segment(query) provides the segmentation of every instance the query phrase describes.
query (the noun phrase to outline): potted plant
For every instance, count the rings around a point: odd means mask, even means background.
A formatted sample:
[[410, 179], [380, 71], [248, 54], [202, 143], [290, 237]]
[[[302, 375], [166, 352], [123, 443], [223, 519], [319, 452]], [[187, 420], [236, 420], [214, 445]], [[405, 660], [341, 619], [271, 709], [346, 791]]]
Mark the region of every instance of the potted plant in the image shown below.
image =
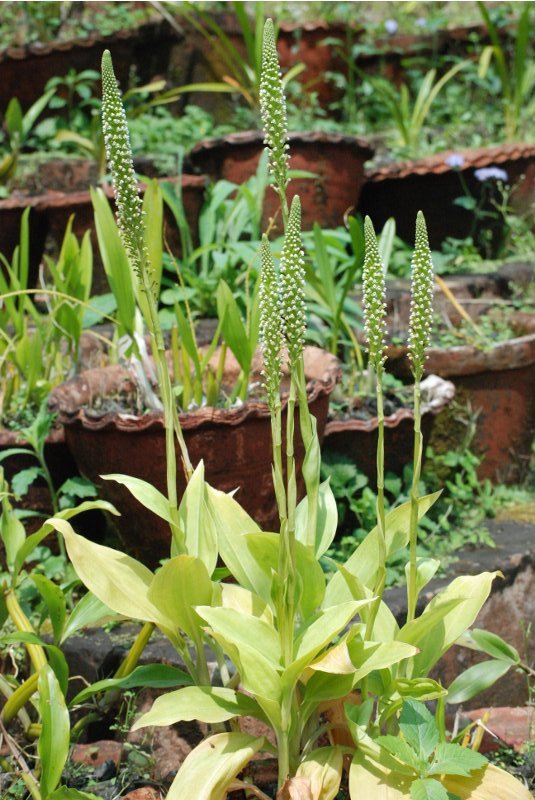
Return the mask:
[[[400, 799], [424, 793], [452, 794], [477, 800], [492, 791], [500, 798], [529, 796], [519, 783], [458, 742], [447, 741], [443, 713], [447, 690], [428, 676], [432, 666], [473, 623], [495, 576], [490, 573], [456, 579], [417, 614], [418, 597], [438, 567], [436, 560], [417, 561], [416, 545], [419, 520], [436, 497], [419, 495], [421, 453], [420, 394], [432, 301], [432, 275], [429, 247], [422, 215], [418, 219], [413, 281], [415, 303], [411, 320], [411, 352], [415, 382], [415, 456], [411, 501], [392, 515], [384, 512], [382, 436], [378, 448], [377, 527], [328, 582], [319, 563], [337, 528], [330, 487], [319, 480], [320, 460], [316, 426], [308, 408], [302, 356], [305, 316], [299, 197], [286, 207], [287, 170], [286, 133], [280, 126], [285, 104], [277, 71], [266, 70], [265, 124], [271, 139], [270, 156], [286, 229], [280, 274], [276, 270], [267, 236], [262, 241], [261, 327], [266, 389], [273, 428], [273, 471], [280, 525], [279, 533], [261, 532], [232, 497], [205, 484], [202, 466], [192, 471], [174, 410], [157, 322], [152, 329], [164, 396], [168, 431], [168, 497], [143, 484], [143, 502], [168, 518], [173, 542], [170, 559], [154, 573], [122, 553], [85, 541], [64, 518], [50, 521], [63, 536], [78, 575], [113, 611], [146, 621], [129, 666], [133, 666], [155, 624], [163, 630], [184, 657], [192, 683], [158, 701], [133, 727], [163, 726], [200, 717], [213, 726], [248, 715], [266, 723], [273, 732], [275, 747], [266, 736], [216, 728], [186, 759], [168, 792], [168, 799], [197, 800], [200, 789], [213, 797], [252, 787], [241, 773], [260, 750], [274, 751], [278, 760], [277, 793], [279, 800], [293, 796], [334, 798], [340, 789], [346, 756], [349, 794], [355, 799], [364, 793], [371, 800], [387, 793]], [[126, 128], [109, 53], [104, 53], [105, 130], [111, 157], [120, 158], [116, 175], [124, 238], [141, 284], [148, 290], [153, 277], [138, 224], [142, 217], [127, 153]], [[382, 377], [384, 370], [384, 278], [376, 243], [369, 241], [370, 277], [366, 287], [367, 328], [370, 362], [377, 375], [379, 415], [382, 419]], [[280, 375], [282, 359], [290, 363], [290, 410], [297, 402], [306, 455], [303, 464], [306, 496], [298, 506], [293, 442], [295, 417], [289, 412], [285, 452], [282, 446]], [[407, 543], [407, 620], [400, 627], [383, 600], [388, 553]], [[175, 434], [190, 478], [179, 509], [174, 492]], [[206, 659], [206, 638], [218, 654], [224, 686], [211, 686]], [[267, 20], [264, 41], [267, 68], [277, 63], [274, 28]], [[237, 583], [218, 583], [218, 554]], [[487, 653], [506, 644], [494, 639], [477, 643]], [[422, 700], [437, 700], [438, 713], [433, 715]], [[260, 799], [267, 796], [256, 785], [251, 789]], [[466, 676], [471, 692], [480, 689]]]

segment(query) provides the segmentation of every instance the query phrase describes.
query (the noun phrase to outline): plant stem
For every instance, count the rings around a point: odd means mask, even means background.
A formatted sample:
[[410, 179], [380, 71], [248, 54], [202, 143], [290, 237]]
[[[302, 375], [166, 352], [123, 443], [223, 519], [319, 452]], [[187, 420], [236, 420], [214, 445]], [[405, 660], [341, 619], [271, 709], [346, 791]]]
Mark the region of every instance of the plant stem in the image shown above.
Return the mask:
[[417, 591], [417, 540], [419, 493], [419, 487], [422, 459], [423, 443], [421, 429], [421, 391], [420, 387], [421, 375], [415, 375], [414, 394], [414, 449], [413, 474], [410, 501], [409, 558], [409, 574], [407, 584], [407, 622], [413, 620], [415, 616], [418, 592]]
[[12, 720], [20, 711], [36, 690], [39, 676], [39, 672], [35, 672], [19, 686], [7, 700], [2, 711], [1, 718], [5, 724], [9, 724]]
[[[21, 607], [16, 596], [14, 589], [10, 588], [5, 592], [4, 597], [6, 607], [13, 623], [19, 632], [36, 634], [33, 627]], [[44, 648], [40, 645], [27, 643], [25, 646], [36, 672], [38, 672], [47, 662]]]
[[115, 678], [121, 678], [130, 674], [137, 665], [142, 654], [155, 628], [154, 623], [146, 622], [142, 627], [125, 658], [114, 675]]
[[382, 365], [377, 369], [376, 380], [376, 395], [378, 430], [378, 435], [376, 461], [377, 485], [376, 514], [378, 534], [378, 546], [379, 546], [377, 575], [374, 588], [374, 594], [377, 598], [370, 609], [366, 627], [366, 638], [371, 640], [375, 621], [381, 602], [386, 580], [386, 540], [384, 494], [384, 404], [382, 380], [384, 371]]

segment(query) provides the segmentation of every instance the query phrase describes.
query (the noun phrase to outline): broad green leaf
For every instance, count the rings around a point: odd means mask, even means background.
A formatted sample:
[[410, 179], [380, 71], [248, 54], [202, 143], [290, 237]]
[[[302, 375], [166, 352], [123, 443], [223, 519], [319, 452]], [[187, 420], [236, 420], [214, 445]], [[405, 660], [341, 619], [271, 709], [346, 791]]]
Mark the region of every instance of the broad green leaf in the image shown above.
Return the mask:
[[229, 787], [237, 775], [264, 745], [264, 737], [258, 738], [242, 733], [221, 733], [210, 737], [197, 746], [186, 758], [171, 786], [167, 795], [167, 800], [226, 800]]
[[296, 772], [296, 777], [308, 778], [310, 784], [310, 797], [325, 800], [334, 800], [338, 795], [343, 769], [343, 748], [336, 746], [318, 748], [310, 752], [300, 764]]
[[13, 567], [14, 574], [16, 575], [15, 565], [16, 557], [26, 540], [26, 535], [24, 527], [21, 521], [16, 517], [12, 508], [6, 497], [2, 502], [3, 511], [0, 521], [0, 535], [4, 544], [6, 555], [6, 560], [9, 567]]
[[[302, 592], [300, 603], [303, 617], [307, 620], [322, 603], [325, 590], [325, 577], [320, 565], [312, 551], [300, 542], [296, 540], [296, 568], [302, 584]], [[244, 539], [244, 544], [254, 557], [257, 564], [264, 572], [265, 578], [264, 598], [267, 600], [271, 598], [271, 575], [278, 570], [280, 535], [273, 533], [247, 534]]]
[[[418, 595], [434, 576], [440, 566], [440, 560], [429, 558], [417, 558], [416, 591]], [[406, 562], [405, 571], [406, 578], [408, 581], [410, 568], [410, 563]]]
[[439, 740], [439, 734], [435, 719], [424, 704], [408, 698], [404, 703], [399, 719], [399, 728], [404, 738], [421, 760], [427, 760], [435, 750]]
[[497, 573], [486, 572], [476, 576], [467, 576], [456, 578], [452, 583], [433, 598], [423, 612], [422, 617], [457, 600], [462, 601], [450, 609], [440, 622], [436, 625], [424, 636], [419, 639], [419, 647], [421, 651], [414, 659], [412, 677], [425, 676], [439, 659], [460, 636], [466, 630], [471, 627], [488, 596], [494, 579]]
[[491, 686], [500, 678], [508, 672], [512, 664], [508, 661], [496, 659], [494, 660], [488, 660], [470, 667], [459, 675], [448, 688], [447, 700], [448, 704], [456, 704], [465, 702]]
[[54, 635], [54, 639], [56, 643], [60, 640], [62, 633], [66, 615], [66, 601], [65, 596], [61, 588], [47, 577], [38, 573], [34, 573], [30, 576], [44, 600], [46, 604]]
[[151, 484], [141, 479], [134, 477], [121, 474], [109, 474], [100, 476], [100, 477], [106, 480], [114, 481], [126, 487], [135, 499], [139, 502], [146, 508], [170, 524], [172, 521], [170, 507], [168, 499], [157, 489]]
[[392, 755], [398, 759], [404, 764], [418, 771], [419, 770], [420, 760], [417, 754], [408, 742], [400, 736], [387, 735], [377, 736], [375, 740], [380, 746], [384, 748]]
[[275, 667], [280, 664], [281, 655], [279, 635], [274, 627], [263, 620], [250, 616], [246, 616], [231, 608], [212, 608], [208, 606], [197, 606], [197, 612], [209, 625], [211, 629], [239, 648], [243, 645], [258, 649]]
[[181, 555], [168, 560], [155, 574], [148, 589], [147, 598], [166, 618], [196, 641], [200, 641], [201, 635], [200, 627], [203, 623], [193, 606], [210, 604], [212, 600], [212, 583], [205, 566], [201, 560], [193, 556]]
[[234, 498], [227, 494], [207, 485], [207, 502], [210, 513], [216, 525], [219, 552], [225, 564], [240, 585], [251, 590], [268, 601], [271, 582], [267, 581], [265, 573], [258, 564], [244, 543], [243, 535], [250, 533], [260, 533], [260, 528], [241, 507]]
[[[326, 551], [332, 542], [336, 533], [338, 522], [338, 515], [336, 501], [328, 479], [320, 484], [317, 508], [317, 517], [315, 547], [315, 556], [318, 560]], [[296, 511], [296, 539], [306, 545], [308, 507], [308, 496], [305, 496], [298, 505]]]
[[355, 684], [375, 670], [384, 669], [393, 665], [404, 659], [415, 656], [418, 651], [414, 646], [401, 642], [388, 642], [384, 643], [372, 642], [366, 642], [355, 638], [352, 642], [344, 641], [329, 650], [327, 654], [311, 665], [313, 669], [340, 674], [353, 674]]
[[65, 786], [61, 786], [48, 796], [47, 800], [99, 800], [98, 796], [91, 793], [84, 792]]
[[116, 614], [107, 606], [98, 599], [92, 592], [87, 592], [78, 602], [68, 618], [64, 627], [61, 639], [61, 643], [78, 631], [84, 628], [93, 626], [97, 623], [102, 623], [112, 618], [116, 618]]
[[369, 604], [368, 600], [362, 601], [353, 601], [325, 610], [319, 614], [316, 619], [304, 628], [296, 640], [294, 645], [295, 655], [295, 661], [283, 672], [283, 683], [295, 681], [303, 671], [324, 647], [331, 643], [340, 631], [345, 628], [358, 612], [362, 608]]
[[[18, 574], [23, 564], [42, 540], [54, 530], [55, 526], [48, 519], [39, 530], [27, 537], [24, 543], [20, 548], [17, 553], [13, 569], [14, 574]], [[69, 508], [58, 512], [54, 519], [58, 519], [67, 520], [83, 512], [93, 510], [102, 510], [114, 515], [118, 515], [117, 511], [112, 504], [106, 501], [98, 500], [93, 500], [84, 502], [73, 508]]]
[[78, 575], [87, 588], [112, 610], [127, 617], [153, 622], [164, 627], [171, 628], [171, 623], [154, 605], [148, 598], [148, 592], [154, 576], [152, 572], [141, 563], [121, 552], [89, 541], [75, 533], [71, 525], [65, 520], [56, 517], [47, 521], [64, 536], [67, 552]]
[[479, 753], [474, 751], [467, 747], [463, 747], [457, 744], [447, 743], [440, 743], [436, 749], [433, 763], [428, 771], [427, 775], [442, 775], [440, 774], [467, 776], [473, 771], [481, 769], [487, 765], [487, 759]]
[[[111, 678], [98, 681], [86, 687], [70, 701], [69, 706], [72, 707], [97, 694], [114, 689], [126, 689], [142, 687], [149, 688], [168, 688], [192, 684], [192, 678], [182, 670], [166, 664], [150, 664], [137, 667], [124, 678]], [[166, 698], [172, 696], [167, 693]]]
[[156, 698], [149, 712], [144, 714], [133, 724], [132, 731], [149, 726], [169, 726], [181, 721], [200, 720], [209, 724], [220, 723], [238, 716], [246, 716], [263, 717], [261, 710], [255, 700], [247, 695], [227, 688], [189, 686]]
[[482, 629], [471, 629], [460, 638], [457, 643], [463, 646], [483, 652], [492, 657], [497, 659], [506, 661], [511, 665], [517, 665], [520, 661], [520, 657], [517, 650], [496, 634]]
[[387, 751], [380, 750], [377, 756], [377, 761], [365, 756], [362, 750], [357, 747], [355, 751], [349, 772], [349, 791], [351, 800], [359, 800], [364, 797], [368, 800], [410, 800], [410, 788], [414, 778], [414, 774], [407, 770], [408, 775], [395, 769], [396, 762]]
[[[376, 640], [386, 641], [393, 640], [397, 637], [399, 627], [394, 616], [384, 601], [381, 600], [378, 607], [372, 632], [372, 638]], [[360, 600], [365, 598], [370, 599], [374, 596], [371, 589], [362, 584], [358, 577], [348, 572], [344, 566], [337, 566], [343, 577], [354, 600]], [[363, 608], [362, 613], [363, 622], [368, 620], [368, 610]]]
[[438, 625], [451, 610], [456, 608], [462, 601], [459, 597], [451, 599], [447, 602], [441, 604], [427, 614], [423, 614], [407, 623], [400, 629], [396, 637], [400, 641], [404, 641], [419, 646], [424, 641], [426, 636]]
[[439, 781], [432, 778], [417, 778], [411, 786], [411, 792], [410, 794], [411, 800], [451, 800], [450, 796], [446, 789]]
[[[344, 565], [345, 569], [350, 573], [356, 575], [363, 584], [372, 590], [379, 563], [379, 555], [378, 530], [376, 526], [357, 548]], [[410, 509], [410, 500], [386, 514], [385, 522], [385, 530], [387, 550], [387, 558], [394, 552], [407, 544], [409, 539]], [[331, 606], [350, 599], [351, 594], [342, 575], [337, 572], [328, 584], [324, 601], [324, 606]], [[419, 498], [419, 518], [420, 520], [439, 497], [439, 492]]]
[[38, 477], [44, 477], [45, 474], [43, 469], [39, 466], [33, 466], [22, 470], [15, 474], [11, 482], [11, 487], [15, 495], [20, 498], [26, 495], [30, 487]]
[[226, 583], [222, 583], [219, 587], [221, 591], [220, 603], [222, 607], [234, 609], [240, 613], [250, 615], [263, 620], [273, 627], [273, 613], [270, 607], [263, 599], [246, 589], [235, 584]]
[[180, 503], [179, 516], [181, 527], [185, 537], [186, 552], [201, 559], [210, 575], [212, 574], [216, 566], [218, 557], [217, 540], [217, 529], [216, 524], [208, 509], [206, 485], [204, 474], [204, 465], [201, 460], [189, 481]]
[[65, 700], [56, 677], [51, 667], [47, 664], [41, 668], [38, 680], [39, 711], [42, 728], [38, 743], [38, 752], [41, 766], [40, 789], [42, 799], [46, 800], [59, 782], [69, 752], [70, 728], [69, 715]]
[[315, 705], [326, 701], [339, 699], [346, 696], [350, 692], [353, 687], [353, 674], [343, 675], [318, 671], [314, 671], [312, 675], [308, 680], [305, 686], [303, 694], [303, 705]]

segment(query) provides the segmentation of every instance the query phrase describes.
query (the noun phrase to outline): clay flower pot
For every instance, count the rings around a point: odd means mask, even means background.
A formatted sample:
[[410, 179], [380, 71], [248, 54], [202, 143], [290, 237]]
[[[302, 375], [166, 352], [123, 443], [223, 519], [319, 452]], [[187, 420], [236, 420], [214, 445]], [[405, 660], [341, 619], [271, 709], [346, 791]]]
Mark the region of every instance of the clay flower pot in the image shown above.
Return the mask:
[[[115, 504], [122, 515], [116, 523], [127, 548], [152, 565], [169, 553], [170, 536], [168, 526], [145, 509], [120, 485], [111, 481], [102, 481], [99, 476], [109, 473], [124, 473], [150, 482], [162, 492], [166, 492], [165, 441], [162, 413], [152, 412], [141, 415], [97, 408], [106, 397], [116, 400], [135, 394], [130, 372], [119, 366], [82, 372], [79, 377], [56, 388], [50, 396], [50, 407], [59, 411], [59, 419], [65, 427], [66, 440], [81, 473], [98, 485], [101, 496]], [[271, 423], [267, 403], [254, 400], [230, 409], [207, 407], [179, 415], [191, 460], [194, 466], [204, 459], [206, 480], [214, 487], [227, 492], [237, 489], [236, 498], [256, 521], [266, 530], [276, 529], [277, 517], [272, 481]], [[305, 373], [309, 383], [309, 405], [318, 422], [318, 431], [321, 441], [327, 417], [329, 396], [339, 376], [338, 362], [333, 356], [317, 348], [305, 348]], [[304, 454], [299, 443], [295, 452], [299, 468]], [[185, 489], [184, 476], [178, 474], [179, 494]]]
[[[317, 220], [325, 227], [336, 227], [343, 224], [345, 214], [357, 205], [364, 178], [364, 164], [374, 153], [367, 140], [352, 136], [319, 132], [290, 133], [291, 169], [315, 173], [318, 178], [298, 178], [291, 181], [288, 192], [290, 199], [295, 194], [299, 194], [301, 199], [303, 229], [310, 229]], [[264, 148], [262, 131], [249, 131], [221, 137], [212, 138], [199, 143], [190, 154], [191, 163], [214, 180], [225, 179], [239, 185], [255, 173]], [[270, 190], [265, 195], [263, 215], [264, 224], [278, 211], [278, 199], [274, 191]]]
[[[376, 485], [376, 459], [378, 435], [378, 418], [374, 417], [367, 420], [353, 418], [345, 419], [330, 418], [325, 428], [324, 449], [330, 451], [348, 456], [367, 477], [372, 485]], [[405, 465], [412, 463], [414, 435], [413, 424], [414, 419], [413, 408], [401, 408], [385, 418], [385, 462], [389, 471], [401, 474]], [[455, 397], [455, 386], [449, 381], [442, 380], [435, 375], [431, 375], [422, 382], [423, 399], [421, 424], [424, 443], [424, 452], [430, 436], [435, 418]]]
[[426, 220], [431, 248], [437, 248], [448, 235], [463, 239], [471, 234], [474, 213], [454, 204], [454, 200], [465, 194], [457, 172], [462, 171], [463, 180], [474, 197], [480, 197], [483, 182], [477, 177], [476, 172], [493, 166], [506, 172], [509, 185], [517, 184], [512, 199], [513, 203], [518, 202], [523, 208], [535, 199], [535, 144], [514, 143], [493, 147], [445, 152], [417, 160], [399, 161], [366, 171], [367, 181], [360, 196], [358, 211], [371, 217], [376, 227], [381, 229], [389, 217], [394, 216], [398, 235], [406, 241], [414, 241], [414, 221], [419, 210], [423, 210]]
[[[470, 401], [473, 410], [479, 412], [474, 443], [475, 451], [484, 457], [478, 471], [479, 478], [489, 478], [493, 481], [511, 483], [519, 481], [525, 473], [528, 466], [535, 427], [535, 315], [517, 313], [513, 319], [519, 335], [515, 338], [497, 343], [485, 351], [469, 345], [442, 348], [430, 347], [425, 371], [450, 379], [458, 391]], [[406, 348], [400, 348], [388, 358], [387, 369], [400, 377], [411, 375]]]

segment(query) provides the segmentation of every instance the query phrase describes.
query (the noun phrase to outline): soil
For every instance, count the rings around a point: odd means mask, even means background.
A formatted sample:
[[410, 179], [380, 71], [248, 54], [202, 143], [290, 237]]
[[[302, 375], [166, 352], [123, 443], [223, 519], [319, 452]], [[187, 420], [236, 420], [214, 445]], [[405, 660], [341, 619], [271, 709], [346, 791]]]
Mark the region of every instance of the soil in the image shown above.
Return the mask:
[[[348, 400], [342, 406], [337, 406], [336, 401], [331, 402], [331, 406], [330, 419], [334, 419], [342, 421], [357, 420], [368, 421], [377, 417], [377, 402], [375, 396], [367, 396], [357, 395], [353, 398]], [[390, 416], [394, 414], [399, 410], [406, 407], [410, 404], [412, 396], [412, 390], [400, 389], [399, 393], [387, 392], [384, 396], [384, 416]]]

